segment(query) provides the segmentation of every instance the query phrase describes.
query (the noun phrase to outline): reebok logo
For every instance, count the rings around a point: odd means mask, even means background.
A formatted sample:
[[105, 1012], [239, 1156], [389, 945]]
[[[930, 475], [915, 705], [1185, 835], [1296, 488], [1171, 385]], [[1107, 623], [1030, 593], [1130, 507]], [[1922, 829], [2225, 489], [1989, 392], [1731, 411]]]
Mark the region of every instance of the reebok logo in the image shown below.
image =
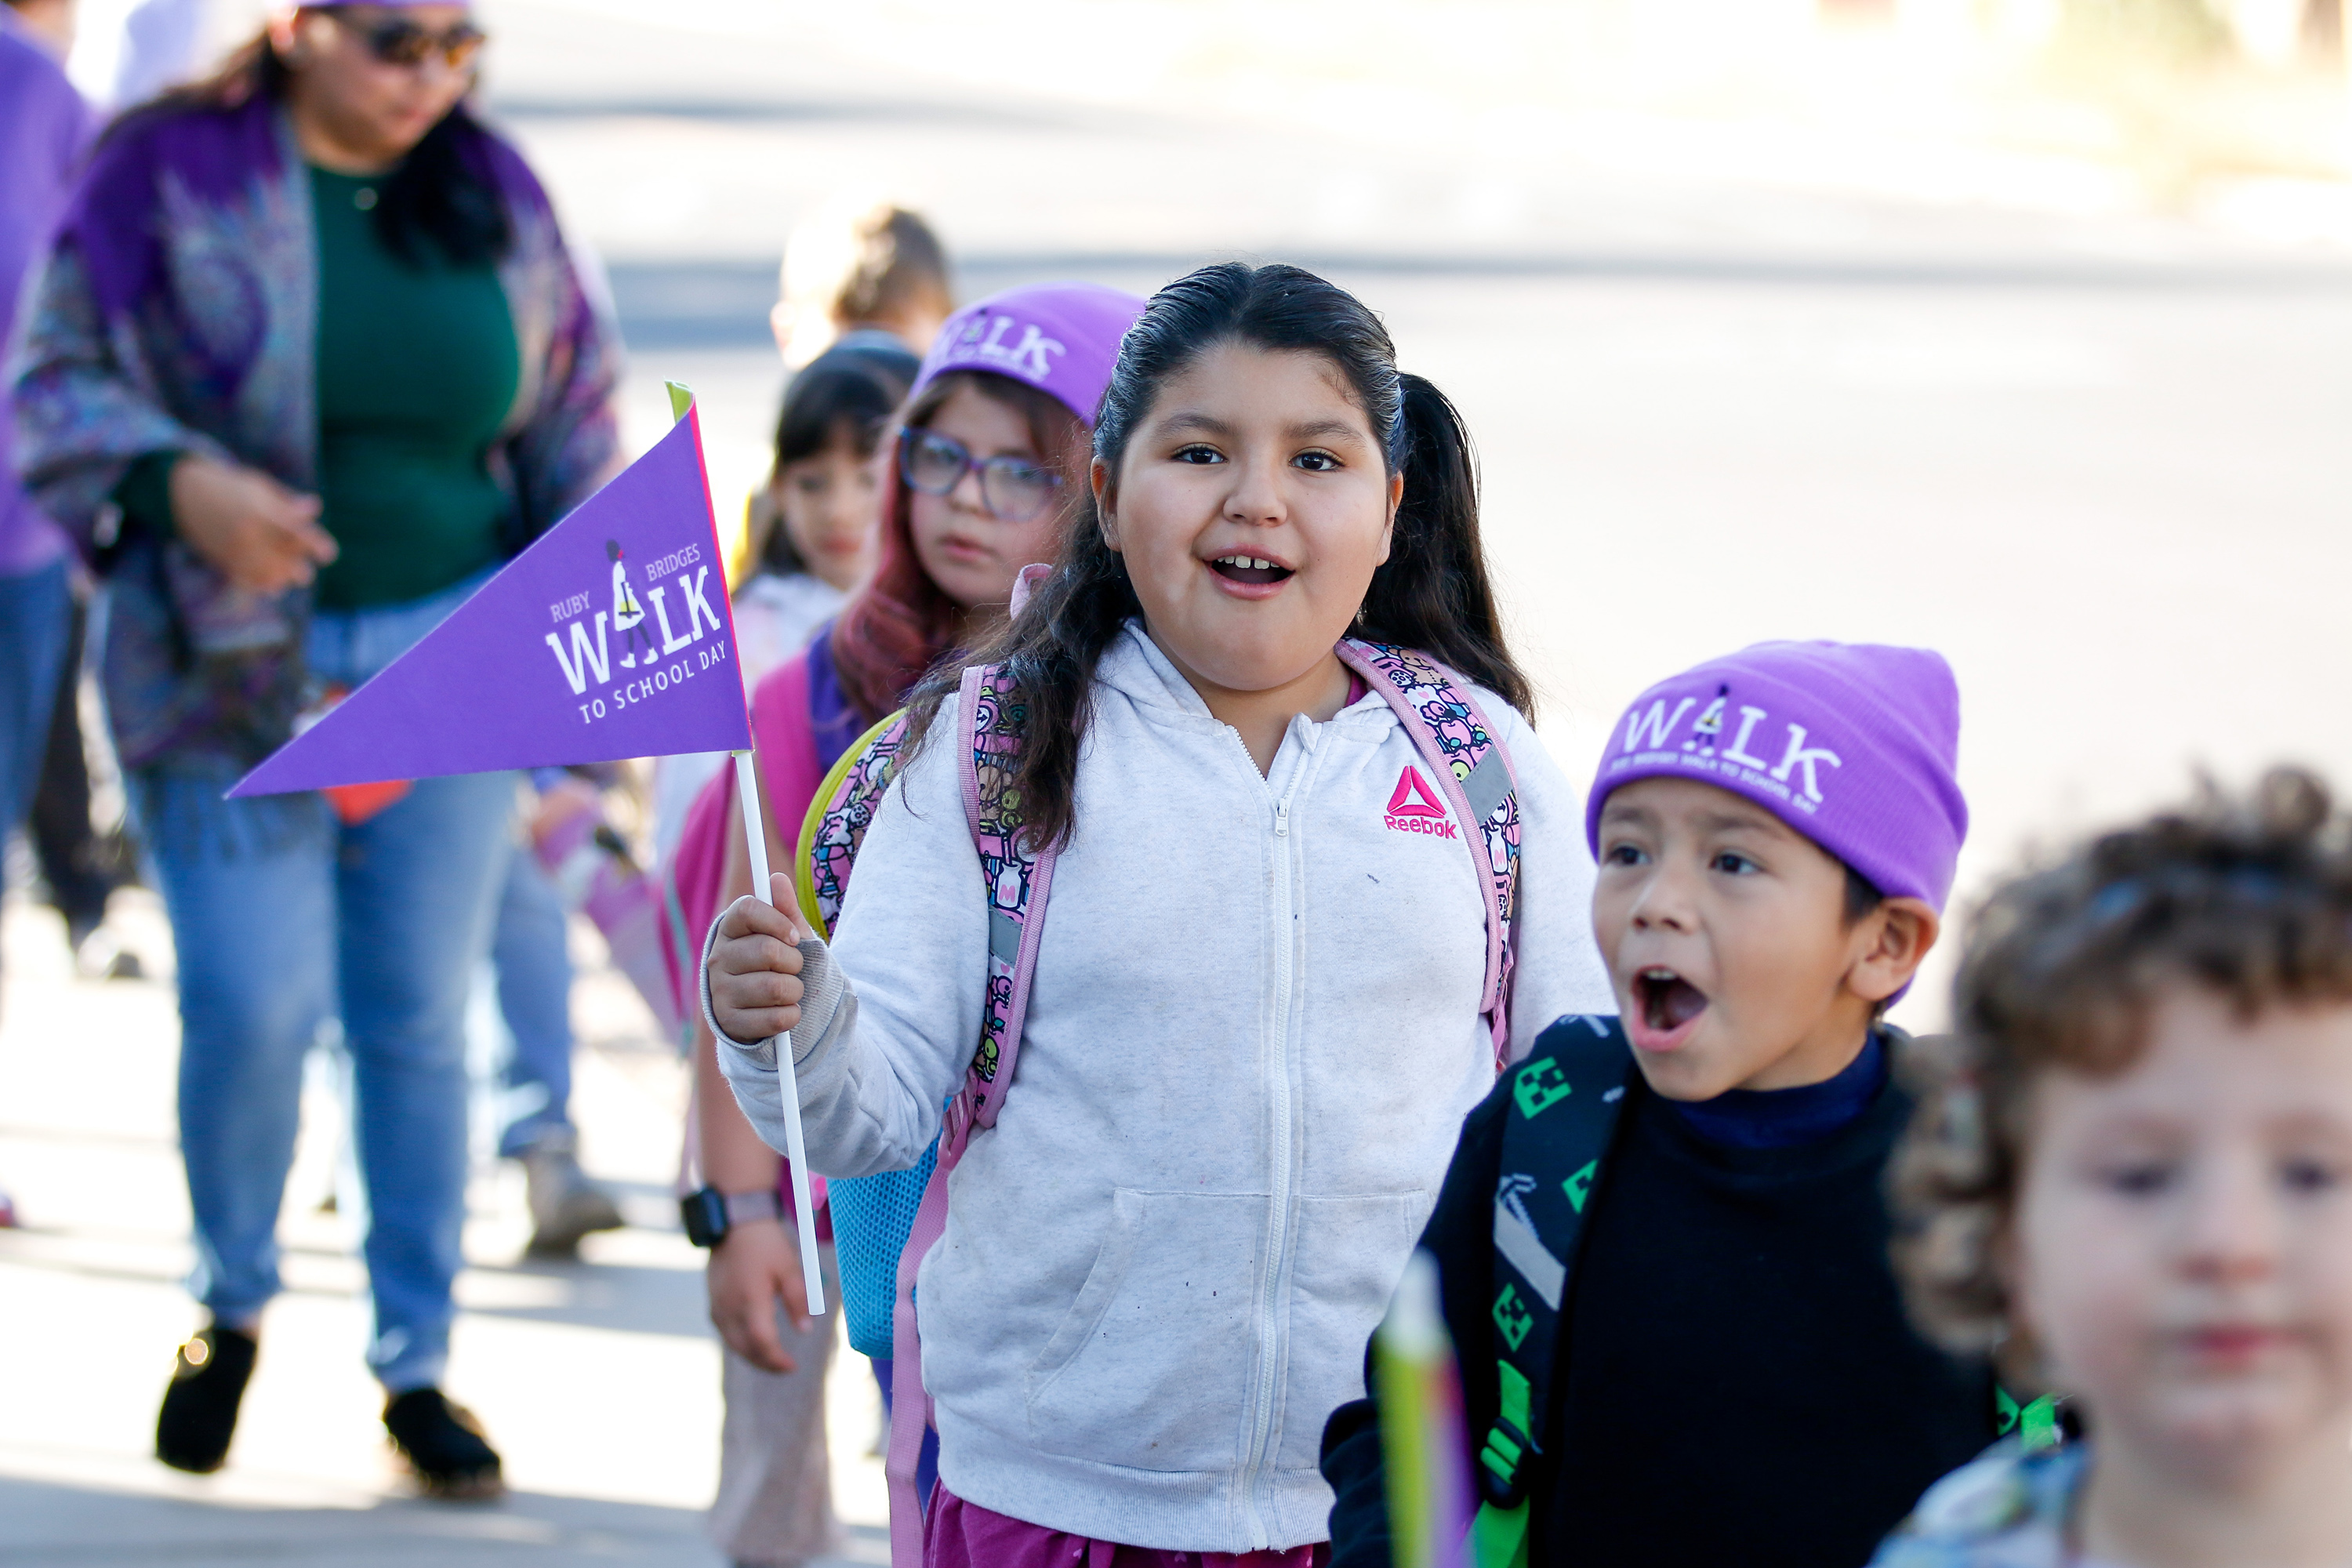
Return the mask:
[[1451, 839], [1457, 837], [1456, 826], [1448, 817], [1445, 809], [1416, 767], [1408, 764], [1402, 772], [1384, 815], [1384, 825], [1392, 831], [1428, 835]]

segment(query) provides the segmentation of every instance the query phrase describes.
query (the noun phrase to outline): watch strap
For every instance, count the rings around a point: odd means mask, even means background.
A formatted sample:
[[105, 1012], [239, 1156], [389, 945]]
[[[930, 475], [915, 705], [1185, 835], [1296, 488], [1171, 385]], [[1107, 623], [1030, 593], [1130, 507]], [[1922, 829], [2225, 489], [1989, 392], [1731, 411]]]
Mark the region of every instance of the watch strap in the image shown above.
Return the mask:
[[773, 1188], [724, 1194], [723, 1200], [730, 1226], [761, 1220], [780, 1219], [783, 1212], [780, 1194]]

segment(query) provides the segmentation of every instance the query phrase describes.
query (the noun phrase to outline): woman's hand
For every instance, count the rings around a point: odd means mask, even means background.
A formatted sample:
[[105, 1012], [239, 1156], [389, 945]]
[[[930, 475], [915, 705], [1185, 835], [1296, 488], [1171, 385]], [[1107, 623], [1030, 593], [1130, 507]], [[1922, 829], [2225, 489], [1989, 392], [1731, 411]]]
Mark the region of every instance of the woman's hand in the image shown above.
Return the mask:
[[737, 899], [722, 915], [709, 960], [709, 980], [713, 1013], [723, 1032], [731, 1039], [751, 1044], [795, 1029], [800, 1020], [802, 958], [795, 946], [803, 934], [788, 910], [793, 896], [788, 878], [772, 873], [771, 889], [780, 904], [766, 903], [749, 896]]
[[264, 472], [189, 453], [173, 464], [168, 485], [174, 526], [190, 547], [240, 589], [270, 595], [313, 581], [316, 567], [336, 559], [337, 543], [318, 523], [321, 500], [289, 489]]
[[778, 1329], [776, 1309], [779, 1299], [797, 1329], [807, 1326], [806, 1295], [797, 1254], [781, 1221], [763, 1219], [730, 1226], [709, 1258], [707, 1282], [711, 1320], [728, 1347], [762, 1371], [783, 1374], [796, 1370], [796, 1362], [784, 1351]]
[[534, 845], [583, 811], [596, 809], [600, 804], [600, 792], [589, 781], [569, 774], [540, 794], [529, 817], [528, 833]]

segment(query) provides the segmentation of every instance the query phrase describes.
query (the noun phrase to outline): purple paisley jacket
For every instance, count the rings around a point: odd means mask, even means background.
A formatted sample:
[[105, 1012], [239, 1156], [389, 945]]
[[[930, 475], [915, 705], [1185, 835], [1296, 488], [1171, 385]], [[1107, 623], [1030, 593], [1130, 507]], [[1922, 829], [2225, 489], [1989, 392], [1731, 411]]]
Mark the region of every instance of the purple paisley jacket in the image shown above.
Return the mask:
[[[210, 757], [249, 765], [281, 743], [311, 692], [300, 653], [310, 605], [307, 589], [269, 597], [236, 590], [182, 544], [122, 522], [110, 498], [136, 458], [163, 449], [202, 453], [265, 469], [293, 488], [316, 489], [318, 453], [315, 360], [317, 262], [307, 177], [289, 125], [273, 101], [258, 98], [237, 109], [160, 112], [117, 128], [91, 155], [30, 299], [10, 364], [19, 460], [27, 489], [102, 573], [107, 588], [100, 674], [118, 748], [127, 766]], [[611, 401], [620, 364], [616, 335], [591, 307], [542, 188], [513, 148], [480, 131], [466, 149], [504, 199], [515, 240], [498, 270], [509, 307], [522, 369], [515, 400], [489, 458], [493, 474], [515, 501], [511, 550], [519, 550], [609, 478], [617, 448]]]

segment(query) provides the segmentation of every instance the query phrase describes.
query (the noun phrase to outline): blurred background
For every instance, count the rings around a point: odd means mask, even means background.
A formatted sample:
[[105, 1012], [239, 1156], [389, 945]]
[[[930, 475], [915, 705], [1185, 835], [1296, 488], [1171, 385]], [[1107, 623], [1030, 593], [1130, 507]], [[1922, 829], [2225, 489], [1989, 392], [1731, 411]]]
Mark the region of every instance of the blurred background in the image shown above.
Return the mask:
[[[606, 279], [631, 353], [625, 431], [633, 453], [667, 427], [665, 378], [697, 390], [723, 527], [762, 478], [783, 373], [768, 324], [784, 235], [823, 203], [887, 197], [925, 214], [951, 250], [961, 300], [1019, 281], [1077, 276], [1147, 291], [1205, 259], [1288, 259], [1331, 275], [1384, 313], [1406, 365], [1461, 403], [1485, 458], [1488, 531], [1516, 638], [1541, 684], [1543, 742], [1582, 778], [1622, 703], [1660, 674], [1760, 637], [1825, 637], [1931, 645], [1957, 667], [1964, 700], [1962, 772], [1976, 817], [1959, 898], [2041, 845], [2187, 788], [2290, 758], [2351, 778], [2352, 668], [2345, 607], [2352, 564], [2352, 99], [2340, 0], [482, 0], [488, 115], [523, 146]], [[24, 900], [6, 910], [0, 1152], [28, 1227], [0, 1234], [0, 1556], [27, 1563], [384, 1561], [715, 1563], [695, 1533], [716, 1466], [717, 1374], [698, 1269], [667, 1204], [683, 1074], [583, 929], [579, 1118], [636, 1223], [588, 1242], [581, 1266], [508, 1265], [522, 1233], [513, 1177], [483, 1160], [453, 1382], [501, 1436], [516, 1495], [488, 1511], [430, 1510], [398, 1497], [361, 1423], [308, 1423], [308, 1400], [366, 1404], [356, 1277], [334, 1220], [289, 1197], [290, 1293], [230, 1472], [194, 1481], [144, 1459], [160, 1346], [186, 1330], [184, 1207], [170, 1133], [170, 956], [160, 917], [132, 891], [121, 921], [150, 982], [79, 980]], [[882, 1557], [869, 1383], [835, 1374], [836, 1483], [855, 1558]], [[75, 79], [100, 98], [117, 77], [124, 0], [83, 0]], [[223, 0], [205, 19], [215, 45], [249, 35], [258, 10]], [[297, 1189], [332, 1185], [333, 1140], [307, 1142]], [[1932, 982], [1897, 1016], [1924, 1029], [1943, 1014]], [[86, 1091], [99, 1073], [132, 1087], [103, 1109]]]

